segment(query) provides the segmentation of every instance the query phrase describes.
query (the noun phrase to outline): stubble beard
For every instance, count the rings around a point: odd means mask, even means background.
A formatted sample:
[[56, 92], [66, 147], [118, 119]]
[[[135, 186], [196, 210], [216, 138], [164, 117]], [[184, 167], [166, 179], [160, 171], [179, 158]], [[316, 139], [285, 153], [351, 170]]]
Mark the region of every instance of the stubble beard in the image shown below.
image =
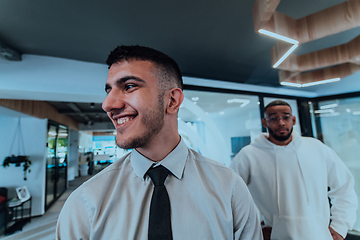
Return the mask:
[[164, 115], [165, 117], [163, 106], [164, 104], [163, 95], [158, 95], [158, 105], [156, 109], [153, 109], [143, 114], [141, 121], [143, 124], [145, 131], [141, 136], [135, 136], [131, 138], [125, 140], [121, 142], [116, 139], [117, 146], [123, 149], [141, 148], [146, 146], [151, 140], [155, 136], [160, 132], [164, 125]]
[[269, 127], [268, 126], [268, 131], [270, 136], [271, 136], [276, 140], [282, 142], [286, 141], [290, 138], [293, 131], [293, 126], [290, 131], [287, 135], [280, 136], [275, 134], [275, 132]]

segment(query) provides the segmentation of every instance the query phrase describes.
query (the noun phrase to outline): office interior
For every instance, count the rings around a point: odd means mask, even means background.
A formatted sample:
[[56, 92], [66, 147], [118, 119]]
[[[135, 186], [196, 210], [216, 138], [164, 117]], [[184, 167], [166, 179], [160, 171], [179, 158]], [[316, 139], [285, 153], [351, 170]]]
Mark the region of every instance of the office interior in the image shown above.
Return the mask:
[[[31, 217], [40, 217], [56, 202], [72, 180], [84, 174], [95, 174], [108, 164], [130, 151], [116, 147], [113, 125], [101, 109], [101, 104], [106, 96], [104, 89], [108, 69], [104, 62], [108, 53], [119, 44], [136, 44], [149, 46], [165, 52], [177, 61], [183, 74], [185, 98], [178, 115], [179, 133], [189, 147], [229, 167], [233, 157], [259, 134], [265, 131], [261, 124], [264, 106], [273, 100], [280, 99], [289, 102], [297, 119], [294, 129], [302, 135], [317, 138], [333, 149], [340, 157], [355, 177], [355, 190], [360, 198], [360, 81], [360, 43], [360, 11], [347, 13], [349, 25], [338, 24], [335, 28], [330, 16], [341, 16], [341, 9], [360, 9], [359, 0], [296, 1], [290, 0], [264, 1], [232, 1], [220, 4], [216, 1], [202, 1], [175, 3], [160, 1], [158, 5], [143, 1], [132, 3], [89, 1], [85, 7], [81, 3], [50, 3], [43, 0], [41, 6], [22, 1], [0, 1], [0, 63], [0, 161], [13, 154], [30, 156], [31, 165], [25, 181], [22, 166], [0, 167], [0, 187], [8, 188], [8, 199], [15, 197], [17, 187], [26, 186], [31, 195]], [[320, 35], [297, 43], [286, 43], [255, 31], [261, 22], [273, 21], [280, 26], [287, 20], [283, 15], [300, 20], [310, 16], [315, 26], [321, 26]], [[299, 45], [279, 66], [273, 67], [280, 55], [294, 45]], [[303, 84], [319, 82], [325, 78], [338, 80], [330, 83], [298, 87], [280, 83], [296, 83]], [[358, 219], [351, 234], [357, 235], [360, 230], [360, 210], [357, 211]], [[277, 33], [294, 38], [292, 32], [276, 28]], [[268, 2], [265, 10], [253, 11], [259, 4]], [[139, 10], [139, 5], [144, 7], [137, 19], [130, 21]], [[300, 56], [309, 61], [308, 66], [299, 60], [293, 60]], [[328, 62], [323, 63], [320, 56], [323, 52]], [[330, 18], [323, 22], [324, 14]], [[270, 16], [281, 16], [273, 20]], [[121, 9], [121, 15], [115, 10]], [[345, 58], [340, 52], [346, 52]], [[68, 17], [63, 18], [59, 12]]]

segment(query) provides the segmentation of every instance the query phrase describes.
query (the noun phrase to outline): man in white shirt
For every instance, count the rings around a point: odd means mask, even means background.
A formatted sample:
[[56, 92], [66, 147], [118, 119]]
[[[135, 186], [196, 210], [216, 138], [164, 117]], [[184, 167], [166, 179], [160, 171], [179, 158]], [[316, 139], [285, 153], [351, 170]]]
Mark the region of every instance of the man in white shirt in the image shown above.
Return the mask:
[[[60, 214], [57, 226], [56, 239], [150, 239], [149, 219], [154, 185], [147, 173], [155, 168], [165, 168], [169, 172], [162, 186], [166, 188], [170, 205], [170, 238], [160, 236], [154, 239], [239, 239], [258, 240], [262, 239], [261, 227], [255, 210], [255, 206], [246, 186], [240, 177], [230, 169], [187, 148], [178, 133], [177, 122], [177, 113], [184, 97], [182, 90], [182, 77], [178, 66], [174, 60], [159, 51], [150, 48], [137, 46], [120, 46], [111, 52], [107, 60], [109, 67], [109, 73], [105, 89], [108, 95], [103, 103], [103, 109], [107, 112], [117, 131], [116, 142], [120, 148], [133, 149], [131, 153], [123, 157], [85, 183], [72, 193], [66, 202]], [[157, 232], [161, 235], [168, 230], [163, 227], [158, 227]]]
[[[344, 239], [348, 230], [352, 229], [356, 219], [357, 197], [354, 188], [354, 180], [350, 172], [334, 151], [316, 139], [301, 136], [292, 130], [296, 119], [289, 104], [283, 101], [278, 100], [270, 103], [265, 107], [265, 116], [262, 120], [262, 125], [268, 129], [268, 134], [264, 133], [259, 136], [249, 145], [243, 148], [232, 160], [231, 166], [245, 181], [264, 220], [264, 239], [291, 240], [328, 240], [332, 239], [337, 240]], [[331, 202], [331, 209], [329, 205], [329, 198]]]

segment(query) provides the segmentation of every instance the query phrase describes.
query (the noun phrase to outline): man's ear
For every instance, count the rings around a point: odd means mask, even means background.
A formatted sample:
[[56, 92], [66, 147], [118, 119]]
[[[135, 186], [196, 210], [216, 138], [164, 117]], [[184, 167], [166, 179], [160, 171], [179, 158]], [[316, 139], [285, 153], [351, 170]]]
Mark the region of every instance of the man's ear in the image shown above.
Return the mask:
[[266, 121], [266, 119], [264, 118], [262, 118], [261, 121], [264, 128], [268, 128]]
[[296, 117], [294, 116], [292, 116], [293, 120], [293, 125], [297, 124], [296, 123]]
[[183, 102], [184, 96], [184, 95], [181, 89], [177, 88], [172, 88], [174, 89], [169, 90], [168, 94], [168, 100], [166, 108], [166, 112], [170, 114], [177, 114], [178, 110], [179, 109], [182, 102]]

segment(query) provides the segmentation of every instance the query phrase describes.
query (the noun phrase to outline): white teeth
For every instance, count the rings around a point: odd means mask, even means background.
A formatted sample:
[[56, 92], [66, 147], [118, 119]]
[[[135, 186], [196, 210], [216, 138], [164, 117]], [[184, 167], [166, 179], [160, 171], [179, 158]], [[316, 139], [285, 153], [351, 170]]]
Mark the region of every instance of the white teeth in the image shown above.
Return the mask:
[[133, 119], [134, 118], [124, 117], [126, 118], [121, 118], [117, 119], [117, 124], [122, 124], [129, 121]]

